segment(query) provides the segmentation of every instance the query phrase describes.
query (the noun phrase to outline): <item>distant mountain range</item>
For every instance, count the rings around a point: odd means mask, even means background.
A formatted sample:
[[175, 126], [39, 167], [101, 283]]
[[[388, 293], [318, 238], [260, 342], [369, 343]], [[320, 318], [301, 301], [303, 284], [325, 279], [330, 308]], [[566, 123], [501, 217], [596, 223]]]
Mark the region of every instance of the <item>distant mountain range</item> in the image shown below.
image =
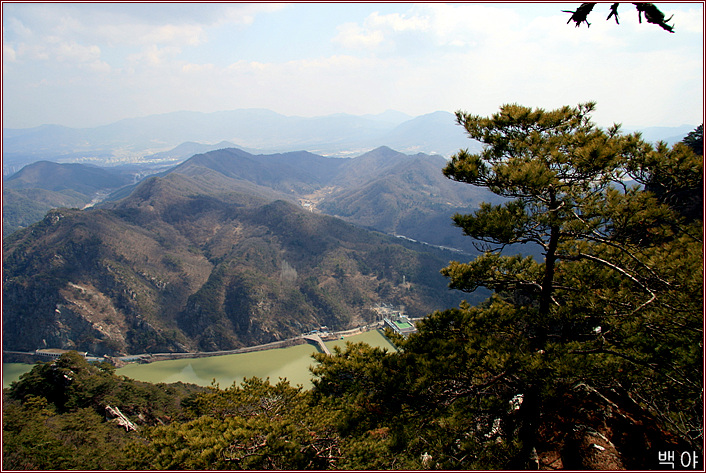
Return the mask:
[[[238, 148], [229, 148], [198, 154], [161, 174], [176, 173], [195, 178], [204, 183], [203, 194], [239, 191], [270, 200], [281, 199], [297, 204], [310, 211], [339, 217], [361, 226], [431, 244], [457, 249], [474, 254], [473, 242], [451, 223], [453, 213], [467, 213], [477, 208], [482, 201], [496, 201], [497, 197], [486, 190], [446, 179], [441, 172], [446, 162], [444, 157], [419, 153], [410, 156], [386, 147], [380, 147], [355, 158], [343, 159], [326, 157], [303, 151], [265, 155], [254, 155]], [[59, 207], [84, 207], [102, 199], [115, 201], [128, 196], [134, 187], [135, 168], [123, 166], [103, 168], [79, 164], [60, 164], [43, 161], [28, 166], [6, 180], [3, 228], [6, 234], [43, 218], [48, 209]], [[186, 145], [180, 146], [194, 152], [202, 145]]]
[[211, 113], [179, 112], [123, 120], [101, 127], [77, 129], [54, 125], [47, 125], [26, 129], [3, 129], [3, 173], [7, 175], [34, 161], [78, 162], [105, 165], [164, 162], [174, 164], [196, 153], [223, 147], [221, 141], [251, 152], [269, 153], [305, 150], [319, 154], [340, 157], [352, 157], [377, 147], [386, 145], [404, 152], [422, 152], [447, 156], [463, 147], [477, 147], [456, 123], [454, 115], [447, 112], [436, 112], [414, 118], [392, 111], [377, 115], [356, 116], [343, 114], [309, 118], [282, 115], [268, 110], [256, 109], [246, 109]]
[[[382, 145], [351, 158], [329, 157], [307, 151], [262, 153], [231, 147], [232, 142], [202, 143], [184, 141], [165, 151], [145, 153], [140, 162], [105, 168], [75, 163], [35, 162], [5, 180], [3, 227], [9, 226], [8, 215], [28, 219], [11, 223], [15, 227], [28, 226], [3, 238], [3, 341], [5, 350], [30, 350], [43, 347], [76, 348], [98, 354], [225, 349], [277, 340], [323, 325], [337, 329], [365, 323], [375, 316], [368, 307], [382, 301], [404, 306], [413, 317], [455, 305], [466, 297], [472, 303], [482, 301], [484, 294], [463, 295], [447, 289], [439, 270], [453, 259], [471, 259], [477, 252], [469, 238], [451, 224], [451, 215], [475, 210], [481, 202], [497, 199], [488, 191], [445, 179], [440, 171], [446, 162], [444, 156], [422, 153], [409, 155]], [[91, 147], [88, 137], [103, 134], [104, 143], [114, 143], [108, 159], [114, 159], [131, 136], [155, 137], [155, 129], [169, 137], [179, 120], [173, 114], [161, 117], [160, 126], [128, 121], [85, 134], [52, 127], [10, 134], [15, 150], [37, 148], [67, 150], [62, 159], [78, 156], [75, 146]], [[425, 146], [424, 121], [444, 123], [443, 114], [433, 114], [394, 125], [398, 139], [417, 133], [419, 146]], [[322, 136], [330, 136], [336, 122], [352, 124], [349, 115], [322, 120], [308, 119], [298, 122], [304, 129], [316, 121]], [[357, 118], [371, 128], [390, 126], [390, 118]], [[356, 129], [340, 136], [341, 150], [355, 141]], [[252, 111], [251, 119], [274, 116], [269, 111]], [[379, 136], [393, 141], [395, 134], [388, 131]], [[295, 134], [282, 129], [283, 142]], [[218, 134], [195, 124], [195, 131]], [[464, 138], [465, 147], [474, 143]]]
[[[10, 175], [29, 163], [44, 160], [67, 163], [71, 162], [111, 165], [131, 163], [173, 165], [197, 153], [225, 147], [237, 147], [253, 153], [272, 153], [305, 150], [321, 155], [341, 157], [352, 157], [381, 146], [388, 146], [401, 152], [435, 154], [447, 157], [462, 148], [478, 151], [481, 144], [469, 139], [462, 128], [458, 126], [452, 113], [439, 111], [415, 117], [392, 111], [376, 115], [359, 116], [343, 114], [308, 118], [282, 115], [266, 109], [242, 109], [209, 113], [193, 112], [177, 112], [127, 119], [99, 127], [77, 129], [56, 125], [46, 125], [25, 129], [3, 129], [3, 175]], [[665, 140], [671, 144], [681, 139], [696, 126], [683, 125], [679, 127], [656, 127], [640, 129], [648, 141]]]
[[648, 127], [644, 128], [626, 127], [628, 126], [622, 127], [622, 131], [626, 133], [640, 132], [644, 140], [651, 142], [663, 141], [671, 146], [676, 143], [682, 141], [688, 133], [695, 130], [698, 125], [691, 125], [685, 124], [677, 127]]
[[[439, 271], [452, 258], [454, 253], [360, 228], [332, 217], [316, 214], [283, 200], [269, 200], [249, 192], [268, 182], [268, 177], [255, 168], [250, 176], [261, 181], [257, 185], [194, 163], [180, 171], [144, 180], [123, 200], [84, 210], [59, 209], [50, 211], [42, 221], [3, 239], [3, 348], [22, 351], [45, 347], [73, 348], [98, 354], [229, 349], [287, 338], [323, 325], [335, 330], [364, 324], [376, 317], [370, 308], [381, 302], [403, 305], [411, 316], [421, 316], [437, 309], [452, 306], [469, 297], [449, 289]], [[284, 188], [271, 190], [272, 194], [288, 191]], [[304, 175], [295, 182], [306, 182]]]

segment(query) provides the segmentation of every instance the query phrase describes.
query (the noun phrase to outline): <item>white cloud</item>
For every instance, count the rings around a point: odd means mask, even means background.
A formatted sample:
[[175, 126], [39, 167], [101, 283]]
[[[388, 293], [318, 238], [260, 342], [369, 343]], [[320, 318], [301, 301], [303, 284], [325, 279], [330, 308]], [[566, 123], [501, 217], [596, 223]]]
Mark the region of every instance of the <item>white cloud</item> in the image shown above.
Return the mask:
[[132, 67], [141, 66], [159, 66], [166, 65], [168, 60], [178, 55], [181, 50], [177, 47], [170, 46], [162, 47], [153, 44], [142, 49], [139, 53], [131, 54], [127, 56], [127, 61]]
[[[49, 110], [40, 103], [57, 103], [59, 120], [41, 119], [41, 123], [68, 119], [67, 109], [84, 125], [97, 117], [103, 123], [111, 119], [177, 110], [211, 111], [240, 108], [269, 108], [281, 113], [309, 116], [340, 112], [368, 114], [394, 108], [414, 116], [439, 110], [467, 109], [473, 113], [490, 114], [507, 101], [548, 108], [597, 99], [597, 118], [637, 125], [647, 116], [654, 125], [669, 119], [679, 122], [703, 118], [691, 103], [703, 101], [703, 9], [676, 10], [674, 21], [678, 33], [671, 35], [652, 24], [638, 23], [634, 8], [623, 7], [619, 25], [606, 20], [608, 4], [597, 5], [589, 28], [570, 25], [559, 4], [449, 4], [433, 3], [399, 7], [374, 5], [356, 17], [339, 15], [336, 21], [311, 23], [322, 30], [311, 30], [298, 5], [262, 4], [96, 4], [26, 4], [19, 8], [4, 4], [3, 47], [7, 76], [6, 94], [27, 98], [28, 83], [42, 84], [31, 93], [36, 104], [15, 102], [5, 116], [29, 116], [32, 110]], [[285, 47], [276, 54], [270, 50], [289, 41], [297, 33], [310, 35], [326, 47], [311, 51]], [[262, 13], [281, 10], [280, 14], [262, 18]], [[289, 9], [300, 16], [285, 16]], [[91, 101], [80, 106], [81, 96]]]
[[682, 10], [676, 11], [671, 9], [668, 5], [664, 10], [666, 17], [673, 16], [673, 17], [669, 24], [674, 24], [674, 28], [677, 33], [686, 32], [699, 34], [703, 34], [704, 23], [703, 22], [704, 19], [703, 4], [701, 9], [693, 8], [686, 10]]
[[79, 62], [83, 63], [97, 61], [100, 57], [100, 48], [95, 45], [86, 46], [78, 44], [74, 41], [70, 41], [68, 42], [62, 42], [55, 45], [54, 46], [51, 53], [58, 61]]
[[438, 44], [444, 44], [452, 42], [467, 44], [478, 44], [489, 40], [505, 42], [511, 40], [520, 25], [518, 15], [511, 10], [499, 8], [482, 4], [441, 4], [432, 3], [417, 6], [421, 11], [428, 16], [432, 34]]
[[387, 42], [388, 49], [394, 45], [394, 39], [397, 34], [405, 32], [423, 32], [429, 28], [428, 18], [416, 15], [407, 15], [396, 13], [382, 15], [378, 12], [373, 12], [364, 20], [363, 25], [352, 22], [344, 23], [338, 27], [339, 34], [332, 41], [345, 47], [353, 49], [358, 48], [373, 49]]
[[197, 74], [204, 73], [211, 74], [215, 72], [219, 72], [214, 64], [209, 63], [205, 64], [199, 64], [187, 63], [182, 66], [181, 69], [185, 74]]
[[428, 29], [429, 25], [428, 19], [415, 15], [408, 17], [402, 14], [396, 13], [381, 15], [377, 12], [373, 12], [365, 21], [366, 26], [371, 29], [377, 29], [390, 30], [395, 32], [406, 31], [424, 31]]
[[217, 25], [231, 23], [236, 24], [249, 25], [254, 23], [256, 16], [263, 13], [271, 13], [285, 9], [288, 5], [283, 3], [246, 3], [241, 4], [231, 4], [224, 6], [224, 10], [216, 14], [216, 21], [213, 23]]
[[8, 19], [4, 19], [3, 24], [3, 40], [5, 40], [5, 35], [6, 31], [10, 34], [19, 38], [26, 38], [32, 35], [31, 30], [25, 26], [21, 20], [15, 17], [9, 17]]
[[87, 64], [86, 66], [89, 70], [98, 74], [104, 75], [112, 72], [112, 68], [109, 64], [104, 61], [99, 60], [95, 60]]
[[189, 24], [183, 25], [168, 24], [158, 26], [147, 24], [111, 24], [92, 31], [86, 31], [82, 36], [93, 38], [97, 41], [104, 42], [112, 47], [125, 46], [160, 45], [181, 46], [202, 44], [207, 40], [203, 27]]
[[170, 24], [158, 27], [154, 29], [153, 33], [145, 35], [146, 42], [152, 42], [160, 44], [181, 44], [194, 45], [202, 43], [205, 39], [204, 31], [202, 27], [198, 25], [182, 25], [178, 26]]
[[206, 28], [225, 24], [250, 25], [259, 13], [278, 11], [286, 6], [282, 4], [201, 4], [193, 3], [175, 4], [112, 4], [108, 3], [74, 4], [57, 3], [57, 4], [15, 5], [8, 9], [4, 4], [4, 22], [11, 36], [10, 41], [38, 44], [43, 44], [48, 37], [58, 37], [66, 41], [73, 41], [83, 44], [105, 44], [112, 47], [153, 45], [166, 46], [190, 46], [202, 44], [207, 41]]
[[3, 64], [16, 61], [16, 52], [13, 46], [6, 41], [5, 28], [3, 25], [2, 30], [3, 48], [2, 52], [3, 54]]
[[339, 34], [332, 40], [337, 43], [338, 43], [347, 48], [355, 49], [358, 48], [364, 48], [366, 49], [377, 46], [383, 42], [384, 36], [381, 31], [369, 31], [361, 27], [355, 23], [350, 22], [339, 26], [338, 28]]
[[3, 43], [3, 61], [12, 62], [16, 61], [16, 53], [12, 46], [8, 45], [10, 44]]

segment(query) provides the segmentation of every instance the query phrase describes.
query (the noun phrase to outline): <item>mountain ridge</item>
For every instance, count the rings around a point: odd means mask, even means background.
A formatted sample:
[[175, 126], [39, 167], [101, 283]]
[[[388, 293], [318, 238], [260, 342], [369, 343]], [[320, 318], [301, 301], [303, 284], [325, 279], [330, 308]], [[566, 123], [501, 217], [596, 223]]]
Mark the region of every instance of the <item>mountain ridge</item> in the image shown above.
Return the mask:
[[229, 349], [284, 339], [321, 325], [339, 329], [366, 323], [375, 315], [367, 308], [382, 301], [403, 305], [410, 314], [420, 316], [439, 308], [460, 303], [461, 295], [449, 290], [439, 271], [451, 257], [450, 253], [366, 230], [330, 216], [313, 214], [290, 202], [264, 199], [253, 195], [234, 192], [204, 194], [197, 178], [176, 173], [146, 179], [125, 199], [105, 207], [82, 210], [61, 209], [50, 211], [42, 221], [3, 240], [4, 287], [3, 332], [5, 349], [25, 351], [45, 346], [78, 349], [100, 354]]
[[[218, 195], [235, 191], [256, 195], [269, 200], [283, 199], [299, 205], [311, 211], [339, 217], [349, 222], [389, 234], [397, 234], [434, 245], [459, 249], [472, 254], [476, 253], [473, 243], [451, 224], [451, 217], [455, 212], [466, 213], [476, 209], [481, 201], [494, 201], [494, 195], [478, 188], [446, 179], [441, 172], [446, 162], [442, 156], [422, 154], [407, 155], [383, 145], [353, 158], [331, 158], [304, 151], [255, 155], [239, 148], [228, 148], [197, 154], [185, 161], [155, 175], [182, 174], [193, 178], [200, 186], [198, 192]], [[23, 200], [6, 192], [6, 202], [13, 211], [6, 214], [3, 222], [5, 230], [12, 230], [42, 218], [51, 205], [27, 202], [28, 197]], [[135, 189], [135, 184], [113, 193], [107, 200], [112, 201], [122, 199]], [[56, 197], [56, 206], [67, 205], [66, 196], [61, 195]], [[136, 180], [140, 172], [126, 167], [125, 172]], [[84, 195], [79, 205], [73, 204], [68, 206], [85, 206], [91, 199]], [[30, 208], [32, 220], [29, 215], [20, 215], [22, 206]], [[36, 182], [35, 186], [53, 189], [48, 185]], [[46, 166], [66, 167], [66, 164], [47, 164]], [[73, 168], [80, 169], [81, 164], [72, 164]], [[32, 190], [37, 195], [41, 190]]]
[[297, 152], [255, 156], [238, 149], [223, 149], [195, 156], [170, 171], [177, 173], [203, 173], [204, 166], [234, 180], [232, 184], [240, 187], [256, 185], [260, 192], [297, 203], [310, 210], [342, 218], [349, 222], [389, 234], [399, 234], [434, 245], [456, 248], [471, 254], [477, 253], [472, 241], [452, 225], [451, 217], [455, 212], [468, 213], [477, 208], [482, 200], [495, 202], [499, 199], [491, 193], [479, 188], [447, 179], [441, 174], [446, 161], [443, 157], [420, 153], [409, 156], [384, 145], [354, 158], [342, 159], [328, 158], [306, 152]]
[[[21, 165], [40, 160], [67, 162], [92, 162], [105, 165], [134, 160], [149, 162], [149, 156], [167, 152], [183, 143], [191, 141], [203, 144], [227, 141], [241, 148], [257, 152], [270, 153], [306, 150], [319, 154], [341, 157], [350, 157], [382, 145], [390, 144], [401, 151], [451, 153], [462, 145], [469, 146], [469, 140], [455, 123], [455, 117], [447, 112], [436, 112], [436, 119], [417, 129], [414, 134], [405, 135], [400, 127], [409, 120], [426, 121], [426, 116], [409, 118], [399, 112], [389, 111], [382, 114], [361, 116], [346, 114], [312, 117], [285, 116], [267, 109], [242, 109], [216, 112], [175, 112], [127, 119], [93, 128], [71, 128], [58, 125], [46, 125], [25, 129], [3, 129], [3, 171], [5, 175], [18, 170]], [[388, 138], [395, 141], [386, 144]]]
[[134, 178], [132, 173], [113, 168], [107, 168], [75, 163], [57, 163], [49, 161], [39, 161], [26, 166], [3, 181], [3, 235], [7, 235], [30, 224], [41, 220], [50, 209], [60, 207], [75, 207], [82, 208], [95, 202], [108, 194], [133, 182]]

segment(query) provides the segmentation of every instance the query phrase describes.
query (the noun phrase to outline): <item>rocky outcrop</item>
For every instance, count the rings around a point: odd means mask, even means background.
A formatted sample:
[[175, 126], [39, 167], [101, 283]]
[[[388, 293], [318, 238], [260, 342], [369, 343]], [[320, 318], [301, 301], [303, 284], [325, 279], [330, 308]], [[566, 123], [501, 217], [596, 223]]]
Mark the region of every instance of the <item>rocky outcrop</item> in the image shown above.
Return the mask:
[[137, 427], [120, 411], [118, 407], [113, 407], [107, 404], [106, 409], [106, 420], [113, 422], [122, 427], [124, 427], [127, 432], [132, 431], [137, 431]]
[[31, 351], [44, 347], [82, 350], [98, 355], [228, 350], [286, 339], [323, 325], [339, 331], [373, 321], [369, 306], [386, 301], [405, 306], [410, 315], [420, 317], [439, 307], [458, 305], [465, 295], [447, 290], [447, 281], [438, 271], [449, 261], [451, 253], [362, 229], [334, 218], [317, 215], [284, 201], [271, 202], [245, 194], [231, 193], [212, 195], [200, 194], [199, 181], [175, 173], [165, 177], [146, 180], [129, 197], [109, 208], [80, 210], [62, 209], [50, 212], [44, 220], [3, 240], [3, 348], [15, 351]]
[[564, 469], [581, 470], [624, 470], [625, 468], [621, 459], [621, 454], [609, 439], [601, 433], [589, 427], [582, 425], [577, 425], [573, 432], [569, 433], [565, 440], [561, 458]]
[[[582, 383], [575, 386], [549, 405], [544, 405], [544, 412], [538, 428], [537, 455], [537, 468], [545, 470], [569, 469], [574, 470], [621, 470], [662, 469], [659, 464], [659, 452], [671, 451], [678, 452], [692, 452], [693, 448], [667, 431], [653, 415], [627, 395], [613, 390], [604, 392]], [[700, 459], [702, 453], [696, 452]]]

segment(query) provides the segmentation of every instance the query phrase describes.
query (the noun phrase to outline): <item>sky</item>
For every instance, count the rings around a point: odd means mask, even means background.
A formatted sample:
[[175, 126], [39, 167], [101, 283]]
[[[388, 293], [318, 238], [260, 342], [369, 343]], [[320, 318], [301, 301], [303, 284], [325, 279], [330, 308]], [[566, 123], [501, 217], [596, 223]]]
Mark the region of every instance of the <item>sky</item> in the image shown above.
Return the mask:
[[570, 14], [561, 10], [575, 10], [579, 3], [260, 3], [2, 3], [3, 128], [27, 128], [49, 123], [79, 128], [101, 126], [123, 119], [184, 110], [206, 112], [253, 108], [269, 109], [285, 115], [309, 117], [343, 113], [362, 115], [395, 110], [415, 117], [441, 110], [490, 115], [509, 102], [548, 109], [596, 100], [595, 122], [604, 128], [616, 122], [631, 127], [697, 125], [703, 122], [704, 65], [703, 60], [703, 3], [655, 3], [674, 24], [674, 35], [639, 18], [632, 3], [619, 6], [620, 24], [606, 20], [610, 4], [597, 4], [589, 18], [590, 26], [567, 24]]

